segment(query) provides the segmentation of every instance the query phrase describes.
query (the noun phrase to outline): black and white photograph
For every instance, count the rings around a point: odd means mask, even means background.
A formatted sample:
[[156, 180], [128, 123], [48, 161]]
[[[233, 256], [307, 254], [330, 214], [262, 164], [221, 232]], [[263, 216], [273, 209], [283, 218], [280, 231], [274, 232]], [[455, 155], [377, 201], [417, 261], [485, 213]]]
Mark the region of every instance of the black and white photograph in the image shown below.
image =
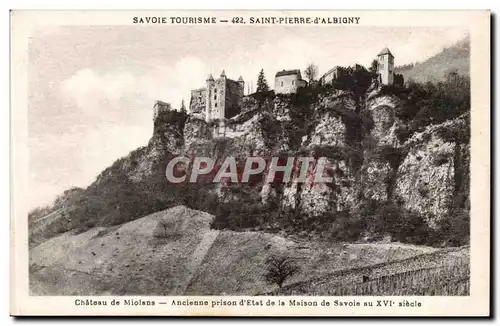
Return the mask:
[[[24, 224], [27, 244], [27, 289], [29, 297], [72, 297], [74, 307], [109, 306], [110, 298], [127, 297], [124, 306], [208, 306], [242, 307], [238, 297], [252, 297], [256, 306], [272, 299], [290, 309], [322, 305], [315, 297], [328, 297], [333, 306], [358, 306], [363, 297], [376, 297], [361, 303], [362, 307], [418, 307], [426, 297], [470, 297], [472, 237], [471, 216], [475, 203], [471, 190], [472, 176], [471, 162], [477, 154], [471, 144], [473, 114], [484, 107], [471, 104], [474, 83], [471, 56], [475, 44], [469, 24], [363, 26], [363, 16], [346, 11], [314, 13], [252, 12], [241, 13], [169, 12], [154, 16], [132, 11], [127, 14], [126, 24], [91, 24], [45, 25], [33, 27], [26, 45], [26, 180], [23, 195]], [[489, 123], [478, 132], [489, 143]], [[217, 296], [217, 300], [207, 301], [206, 296]]]

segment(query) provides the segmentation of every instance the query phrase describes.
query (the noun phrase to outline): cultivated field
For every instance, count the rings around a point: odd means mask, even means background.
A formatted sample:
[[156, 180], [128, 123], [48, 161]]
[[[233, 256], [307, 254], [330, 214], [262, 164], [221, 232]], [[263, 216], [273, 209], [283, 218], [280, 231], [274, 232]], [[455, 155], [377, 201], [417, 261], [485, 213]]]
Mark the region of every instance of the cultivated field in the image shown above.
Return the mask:
[[470, 274], [469, 247], [444, 249], [389, 263], [384, 263], [358, 268], [348, 269], [335, 272], [302, 282], [291, 284], [280, 289], [266, 294], [271, 295], [337, 295], [341, 296], [360, 295], [418, 295], [422, 296], [427, 295], [469, 295], [469, 278]]
[[[464, 295], [468, 293], [469, 248], [440, 249], [395, 243], [359, 244], [340, 244], [324, 243], [260, 232], [239, 232], [209, 229], [213, 215], [179, 206], [117, 226], [94, 228], [79, 234], [69, 232], [45, 241], [30, 250], [30, 291], [32, 295], [252, 295], [260, 294], [283, 295], [352, 295], [356, 294], [377, 295], [385, 294], [400, 295]], [[286, 256], [299, 267], [299, 271], [285, 281], [283, 289], [266, 281], [265, 275], [268, 269], [267, 261], [270, 256]]]

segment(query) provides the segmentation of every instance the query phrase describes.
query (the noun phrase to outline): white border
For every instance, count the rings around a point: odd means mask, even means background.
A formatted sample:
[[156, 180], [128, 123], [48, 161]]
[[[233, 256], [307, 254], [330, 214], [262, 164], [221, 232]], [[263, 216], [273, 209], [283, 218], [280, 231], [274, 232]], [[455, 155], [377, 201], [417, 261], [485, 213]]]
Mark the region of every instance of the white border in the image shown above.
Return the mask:
[[[0, 33], [4, 46], [1, 52], [5, 63], [2, 67], [5, 86], [2, 93], [2, 97], [5, 109], [9, 104], [8, 81], [7, 77], [9, 69], [9, 53], [8, 49], [9, 31], [8, 8], [28, 9], [33, 8], [42, 8], [46, 9], [53, 8], [77, 8], [98, 9], [113, 8], [117, 9], [134, 8], [160, 8], [164, 9], [199, 8], [206, 6], [206, 2], [186, 0], [176, 4], [166, 4], [162, 1], [155, 1], [145, 0], [135, 3], [120, 1], [121, 7], [116, 7], [111, 1], [103, 0], [98, 1], [94, 0], [68, 2], [64, 1], [53, 1], [49, 4], [44, 3], [43, 7], [39, 2], [32, 1], [2, 1], [3, 15], [1, 22], [2, 33]], [[324, 1], [310, 0], [306, 3], [309, 8], [328, 8], [337, 9], [341, 8], [348, 9], [380, 9], [384, 8], [401, 9], [410, 9], [416, 7], [423, 9], [484, 9], [489, 8], [498, 13], [500, 6], [498, 1], [492, 1], [476, 0], [472, 2], [460, 1], [448, 2], [432, 0], [424, 0], [416, 2], [390, 1], [383, 0], [375, 1], [353, 1], [325, 4]], [[9, 118], [8, 110], [4, 109], [0, 114], [0, 120], [4, 127], [0, 133], [0, 146], [5, 152], [0, 161], [1, 177], [0, 183], [1, 202], [5, 217], [10, 215], [9, 210], [9, 162], [8, 158], [9, 144], [8, 122]], [[245, 7], [249, 9], [296, 8], [303, 7], [304, 1], [289, 1], [273, 2], [273, 6], [267, 1], [255, 0], [250, 3], [245, 3]], [[2, 273], [3, 289], [7, 288], [9, 283], [7, 263]], [[4, 260], [8, 260], [7, 234], [3, 238], [5, 242], [2, 252]], [[224, 8], [223, 1], [210, 1], [211, 9]], [[3, 303], [6, 311], [9, 304], [8, 292], [4, 290]], [[8, 232], [9, 228], [7, 218], [1, 219], [4, 232]], [[434, 324], [440, 321], [423, 320], [427, 324]], [[233, 8], [242, 8], [237, 4], [233, 3]], [[500, 198], [495, 197], [494, 203], [500, 202]], [[1, 322], [12, 323], [12, 318]], [[499, 150], [498, 141], [494, 149]], [[494, 35], [495, 42], [498, 42], [497, 35]], [[499, 86], [497, 85], [493, 91], [497, 92]], [[279, 320], [267, 321], [274, 323]], [[2, 315], [7, 317], [7, 311]], [[497, 54], [494, 59], [499, 59]], [[498, 223], [495, 231], [498, 231]], [[102, 322], [92, 321], [98, 324]], [[342, 323], [342, 321], [334, 321]]]

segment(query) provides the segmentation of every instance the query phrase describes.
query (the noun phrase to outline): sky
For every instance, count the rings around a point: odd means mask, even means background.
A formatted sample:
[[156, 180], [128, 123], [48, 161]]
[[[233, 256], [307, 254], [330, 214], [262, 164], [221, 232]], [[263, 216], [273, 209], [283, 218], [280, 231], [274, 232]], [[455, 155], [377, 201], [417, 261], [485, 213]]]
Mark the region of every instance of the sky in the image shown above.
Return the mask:
[[262, 68], [272, 89], [275, 72], [284, 69], [305, 69], [309, 63], [317, 64], [320, 75], [337, 65], [347, 66], [359, 63], [367, 67], [383, 47], [388, 47], [394, 55], [396, 65], [423, 61], [467, 36], [467, 31], [460, 28], [376, 28], [372, 27], [260, 26], [223, 27], [219, 26], [64, 26], [37, 30], [30, 39], [28, 76], [29, 90], [28, 113], [30, 208], [51, 203], [56, 196], [72, 186], [84, 187], [90, 184], [103, 169], [138, 147], [146, 145], [153, 132], [152, 109], [155, 99], [168, 102], [177, 109], [183, 100], [189, 105], [191, 89], [203, 87], [209, 72], [217, 79], [223, 68], [229, 78], [236, 80], [240, 75], [255, 88], [258, 73]]

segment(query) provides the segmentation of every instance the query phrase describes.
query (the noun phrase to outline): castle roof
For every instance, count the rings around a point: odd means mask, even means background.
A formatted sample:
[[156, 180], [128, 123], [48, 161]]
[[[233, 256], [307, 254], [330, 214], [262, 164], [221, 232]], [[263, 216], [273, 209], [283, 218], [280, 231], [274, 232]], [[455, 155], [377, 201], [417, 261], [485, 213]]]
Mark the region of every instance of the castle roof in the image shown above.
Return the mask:
[[155, 105], [154, 103], [154, 108], [157, 109], [157, 108], [161, 109], [165, 109], [167, 110], [171, 109], [171, 107], [170, 103], [164, 102], [160, 100], [156, 100]]
[[244, 81], [242, 77], [243, 76], [239, 76], [238, 80], [236, 81], [240, 81], [238, 82], [243, 81]]
[[226, 77], [225, 71], [223, 68], [221, 75], [219, 76], [223, 77]]
[[322, 78], [338, 70], [339, 66], [336, 66], [332, 68], [325, 73], [323, 74], [321, 78]]
[[393, 57], [394, 57], [394, 56], [386, 46], [377, 56], [379, 56], [383, 55], [388, 54]]
[[300, 70], [298, 69], [288, 70], [284, 70], [283, 68], [283, 70], [276, 73], [275, 77], [278, 77], [290, 75], [297, 75], [301, 76]]
[[211, 73], [210, 73], [207, 78], [207, 80], [214, 80], [214, 79]]

